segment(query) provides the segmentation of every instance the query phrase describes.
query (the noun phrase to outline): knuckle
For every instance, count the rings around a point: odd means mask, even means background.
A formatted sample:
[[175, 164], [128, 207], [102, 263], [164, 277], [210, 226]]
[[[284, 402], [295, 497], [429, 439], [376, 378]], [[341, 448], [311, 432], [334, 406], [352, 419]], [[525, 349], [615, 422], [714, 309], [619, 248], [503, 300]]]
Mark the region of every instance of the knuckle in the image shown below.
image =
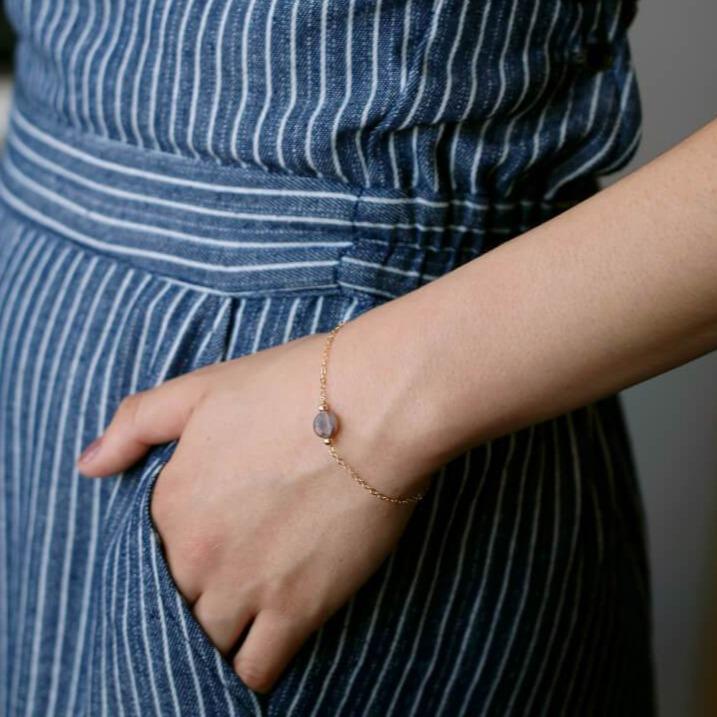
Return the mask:
[[235, 660], [235, 671], [245, 684], [253, 690], [260, 692], [268, 691], [272, 684], [272, 677], [269, 668], [254, 659], [242, 658], [238, 656]]
[[173, 543], [178, 555], [181, 555], [181, 561], [184, 568], [191, 573], [198, 574], [207, 574], [219, 568], [227, 562], [226, 550], [227, 536], [223, 534], [207, 520], [206, 516], [188, 516], [186, 506], [181, 499], [177, 500], [172, 499], [161, 509], [158, 518], [160, 528], [163, 524], [171, 531]]
[[270, 610], [277, 619], [288, 620], [294, 619], [297, 615], [295, 596], [294, 591], [289, 589], [280, 582], [261, 585], [262, 601], [266, 609]]
[[131, 427], [137, 424], [137, 420], [142, 402], [142, 393], [134, 393], [126, 396], [121, 400], [115, 415], [116, 421], [125, 425]]
[[270, 611], [276, 620], [286, 623], [292, 623], [299, 622], [307, 624], [313, 624], [321, 619], [324, 613], [323, 605], [318, 600], [315, 605], [300, 600], [301, 591], [298, 586], [288, 584], [283, 581], [270, 582], [265, 580], [261, 585], [261, 600], [265, 610]]
[[187, 533], [185, 538], [182, 542], [182, 549], [183, 559], [186, 565], [193, 569], [200, 570], [205, 570], [211, 568], [221, 561], [221, 550], [222, 540], [203, 533], [197, 534]]

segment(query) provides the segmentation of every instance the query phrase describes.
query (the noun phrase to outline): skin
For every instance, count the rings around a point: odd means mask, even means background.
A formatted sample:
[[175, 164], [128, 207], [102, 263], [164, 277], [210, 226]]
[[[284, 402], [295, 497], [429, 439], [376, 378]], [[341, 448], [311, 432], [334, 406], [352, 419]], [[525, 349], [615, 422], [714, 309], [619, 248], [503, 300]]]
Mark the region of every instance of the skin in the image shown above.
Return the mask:
[[[649, 164], [564, 213], [414, 291], [367, 311], [340, 329], [329, 359], [328, 398], [341, 421], [336, 450], [369, 482], [387, 494], [403, 496], [428, 488], [438, 468], [471, 446], [578, 407], [684, 363], [717, 348], [717, 121], [713, 121]], [[318, 404], [318, 373], [325, 334], [315, 334], [176, 378], [150, 390], [125, 397], [92, 455], [77, 466], [86, 477], [110, 476], [135, 464], [152, 445], [182, 438], [156, 484], [151, 508], [175, 581], [211, 640], [232, 661], [240, 678], [257, 692], [268, 692], [306, 638], [347, 601], [387, 557], [405, 529], [415, 506], [382, 502], [355, 483], [333, 460], [310, 426]]]

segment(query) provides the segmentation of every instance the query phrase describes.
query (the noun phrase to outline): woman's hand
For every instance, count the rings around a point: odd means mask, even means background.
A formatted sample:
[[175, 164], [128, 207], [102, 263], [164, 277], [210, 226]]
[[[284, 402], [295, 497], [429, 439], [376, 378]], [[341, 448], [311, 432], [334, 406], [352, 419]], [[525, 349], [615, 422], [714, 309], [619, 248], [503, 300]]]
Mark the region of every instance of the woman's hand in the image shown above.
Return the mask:
[[[77, 465], [85, 476], [106, 476], [122, 471], [140, 459], [152, 445], [180, 438], [177, 448], [157, 480], [150, 508], [175, 582], [212, 642], [232, 662], [238, 675], [251, 689], [267, 693], [306, 638], [343, 605], [381, 564], [403, 533], [415, 504], [393, 504], [378, 499], [356, 483], [333, 459], [311, 427], [318, 405], [318, 381], [321, 351], [326, 334], [314, 334], [244, 357], [200, 369], [125, 398], [101, 439]], [[399, 458], [384, 451], [371, 455], [347, 439], [354, 460], [347, 458], [363, 477], [385, 493], [407, 495], [427, 488], [432, 476], [407, 466], [406, 474], [398, 479], [393, 469]], [[341, 366], [333, 364], [333, 348], [329, 363], [329, 403], [334, 389], [345, 396], [350, 394], [358, 415], [370, 415], [371, 398], [358, 386], [341, 385]], [[342, 423], [338, 436], [351, 427]], [[366, 425], [357, 434], [368, 435]]]

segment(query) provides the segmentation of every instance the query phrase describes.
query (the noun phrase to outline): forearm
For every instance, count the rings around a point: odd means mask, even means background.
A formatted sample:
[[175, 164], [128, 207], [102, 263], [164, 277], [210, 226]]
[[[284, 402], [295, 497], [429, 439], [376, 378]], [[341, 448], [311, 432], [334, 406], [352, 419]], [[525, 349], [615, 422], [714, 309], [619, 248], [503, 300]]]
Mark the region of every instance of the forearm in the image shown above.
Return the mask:
[[572, 409], [691, 360], [717, 347], [717, 122], [711, 123], [656, 160], [559, 216], [418, 289], [367, 312], [346, 326], [334, 359], [345, 380], [355, 382], [355, 388], [343, 391], [347, 414], [366, 396], [368, 405], [359, 405], [353, 426], [370, 443], [380, 434], [403, 462], [410, 455], [420, 464], [436, 467], [468, 447]]

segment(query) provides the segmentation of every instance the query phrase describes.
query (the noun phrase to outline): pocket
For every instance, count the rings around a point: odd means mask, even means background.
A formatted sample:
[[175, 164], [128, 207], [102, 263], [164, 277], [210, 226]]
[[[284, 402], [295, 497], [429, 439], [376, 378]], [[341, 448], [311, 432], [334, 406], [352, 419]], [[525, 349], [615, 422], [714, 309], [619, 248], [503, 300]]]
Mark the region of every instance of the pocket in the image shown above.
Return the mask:
[[[192, 686], [195, 691], [212, 692], [223, 712], [262, 716], [262, 695], [251, 690], [234, 671], [230, 664], [212, 642], [196, 619], [175, 583], [162, 549], [160, 537], [151, 516], [151, 501], [154, 487], [164, 467], [172, 457], [179, 441], [174, 441], [162, 447], [156, 459], [147, 468], [143, 483], [141, 503], [142, 511], [142, 531], [148, 540], [146, 547], [150, 554], [158, 607], [164, 614], [158, 614], [160, 629], [175, 633], [170, 637], [163, 633], [162, 638], [165, 643], [176, 643], [179, 661], [184, 658], [190, 662], [190, 672], [197, 675], [197, 683]], [[170, 650], [169, 662], [174, 667], [177, 663]]]
[[177, 587], [165, 559], [158, 532], [151, 517], [150, 506], [154, 485], [178, 444], [176, 440], [152, 449], [140, 467], [130, 473], [123, 482], [133, 482], [133, 489], [118, 508], [122, 514], [104, 553], [102, 576], [101, 623], [95, 653], [100, 665], [99, 698], [111, 712], [115, 707], [127, 714], [192, 715], [229, 715], [258, 717], [264, 714], [263, 696], [246, 686], [200, 626]]

